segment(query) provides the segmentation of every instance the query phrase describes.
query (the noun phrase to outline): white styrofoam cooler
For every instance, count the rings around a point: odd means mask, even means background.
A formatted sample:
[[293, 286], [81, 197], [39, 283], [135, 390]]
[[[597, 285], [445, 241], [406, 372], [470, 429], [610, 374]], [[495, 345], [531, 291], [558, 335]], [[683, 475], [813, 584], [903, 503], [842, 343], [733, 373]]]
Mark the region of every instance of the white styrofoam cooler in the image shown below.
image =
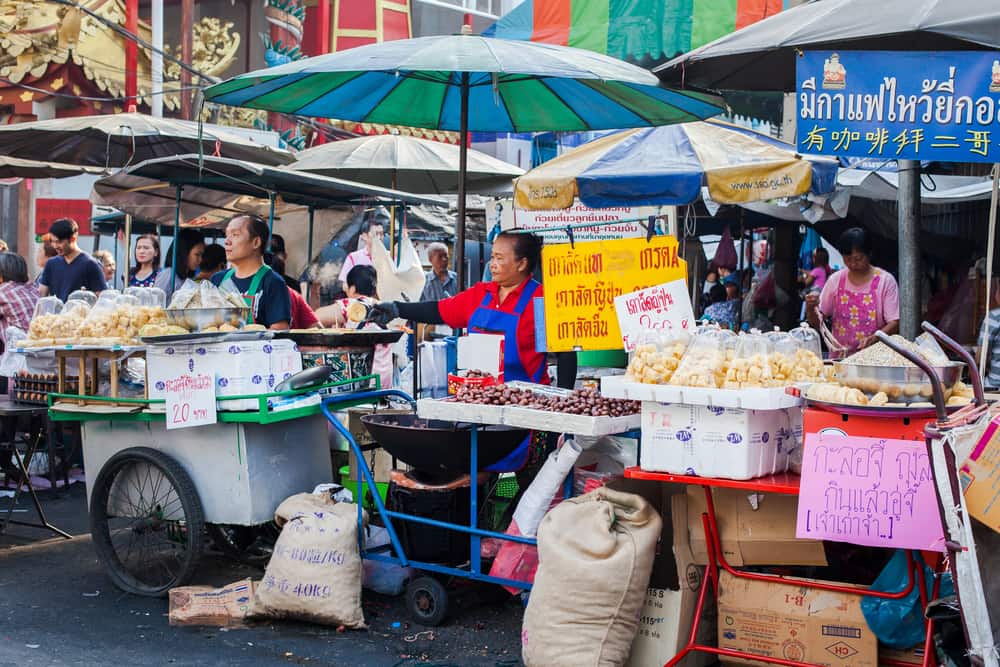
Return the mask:
[[296, 344], [289, 339], [264, 340], [159, 346], [149, 346], [147, 353], [147, 383], [150, 400], [165, 398], [165, 382], [185, 373], [203, 373], [215, 378], [219, 410], [254, 410], [258, 408], [257, 399], [223, 400], [226, 396], [259, 395], [273, 392], [276, 385], [302, 369], [301, 355]]
[[746, 480], [786, 471], [789, 465], [789, 454], [802, 443], [802, 412], [797, 408], [759, 410], [662, 403], [648, 401], [642, 403], [642, 430], [640, 466], [643, 470], [710, 477]]

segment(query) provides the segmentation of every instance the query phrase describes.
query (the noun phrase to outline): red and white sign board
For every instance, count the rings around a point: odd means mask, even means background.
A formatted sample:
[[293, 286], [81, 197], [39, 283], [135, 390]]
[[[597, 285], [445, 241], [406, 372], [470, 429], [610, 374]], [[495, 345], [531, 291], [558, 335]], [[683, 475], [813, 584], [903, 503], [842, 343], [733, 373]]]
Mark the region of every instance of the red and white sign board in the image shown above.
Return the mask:
[[694, 331], [696, 323], [690, 298], [685, 280], [675, 280], [670, 282], [622, 295], [615, 298], [614, 302], [625, 350], [631, 352], [640, 341], [643, 335], [652, 332], [668, 333], [678, 331]]
[[166, 428], [169, 430], [215, 424], [217, 420], [215, 378], [205, 374], [185, 374], [166, 382]]

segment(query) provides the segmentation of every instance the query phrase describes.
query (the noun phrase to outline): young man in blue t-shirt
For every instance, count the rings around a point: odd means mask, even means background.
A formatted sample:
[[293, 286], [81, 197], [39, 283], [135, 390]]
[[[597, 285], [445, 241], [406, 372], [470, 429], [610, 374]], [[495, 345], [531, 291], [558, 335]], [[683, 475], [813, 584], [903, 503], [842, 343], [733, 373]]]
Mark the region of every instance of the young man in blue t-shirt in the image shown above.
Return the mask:
[[237, 215], [227, 223], [225, 244], [226, 256], [231, 268], [213, 275], [210, 280], [216, 285], [220, 285], [228, 279], [232, 281], [250, 306], [250, 320], [267, 328], [277, 330], [288, 329], [291, 318], [291, 304], [288, 288], [283, 279], [263, 262], [263, 254], [270, 236], [268, 225], [257, 216]]
[[96, 293], [108, 289], [102, 265], [88, 254], [79, 249], [77, 243], [79, 226], [73, 219], [61, 218], [52, 223], [49, 231], [51, 243], [57, 254], [46, 262], [39, 281], [39, 292], [41, 296], [54, 295], [64, 301], [74, 291], [84, 288]]

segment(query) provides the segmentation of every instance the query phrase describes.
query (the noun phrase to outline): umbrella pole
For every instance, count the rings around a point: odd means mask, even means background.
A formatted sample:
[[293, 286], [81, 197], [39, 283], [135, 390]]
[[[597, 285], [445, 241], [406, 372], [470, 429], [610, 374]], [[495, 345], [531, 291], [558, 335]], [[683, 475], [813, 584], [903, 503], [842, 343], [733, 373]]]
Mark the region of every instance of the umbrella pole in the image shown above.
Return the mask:
[[[307, 271], [313, 260], [313, 244], [314, 222], [314, 207], [310, 206], [308, 210], [308, 230], [307, 253]], [[308, 299], [312, 280], [305, 281], [306, 287], [306, 298]]]
[[178, 185], [176, 188], [176, 192], [175, 196], [176, 200], [174, 230], [172, 248], [172, 260], [171, 295], [177, 286], [175, 284], [177, 276], [177, 254], [179, 241], [181, 197], [182, 193], [182, 186]]
[[995, 240], [998, 203], [998, 194], [1000, 194], [1000, 164], [993, 164], [991, 201], [989, 216], [988, 241], [986, 259], [986, 313], [984, 318], [982, 339], [978, 341], [980, 345], [979, 354], [979, 370], [984, 382], [989, 373], [987, 354], [989, 347], [986, 343], [991, 337], [989, 311], [991, 310], [993, 266], [995, 247]]
[[269, 242], [272, 236], [273, 238], [273, 231], [275, 215], [275, 197], [274, 193], [269, 193]]
[[915, 338], [920, 332], [921, 298], [921, 279], [919, 240], [921, 215], [920, 210], [920, 162], [912, 160], [898, 160], [899, 189], [897, 193], [898, 201], [898, 238], [899, 278], [898, 282], [901, 287], [899, 295], [900, 309], [899, 333], [909, 339]]
[[458, 279], [457, 289], [461, 291], [466, 288], [465, 235], [466, 199], [467, 146], [469, 137], [468, 119], [469, 113], [469, 72], [461, 72], [460, 152], [459, 157], [459, 173], [455, 256]]
[[124, 260], [124, 266], [125, 266], [123, 274], [124, 278], [124, 286], [128, 287], [128, 280], [129, 268], [131, 264], [131, 252], [132, 246], [131, 242], [133, 218], [130, 214], [126, 214], [125, 219], [125, 237]]

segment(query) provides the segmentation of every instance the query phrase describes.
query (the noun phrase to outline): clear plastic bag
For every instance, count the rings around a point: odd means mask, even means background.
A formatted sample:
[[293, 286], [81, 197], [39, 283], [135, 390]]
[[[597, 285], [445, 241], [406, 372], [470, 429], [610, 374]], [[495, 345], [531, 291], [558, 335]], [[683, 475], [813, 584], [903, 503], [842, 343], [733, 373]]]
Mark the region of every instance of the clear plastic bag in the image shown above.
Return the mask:
[[80, 342], [84, 345], [132, 344], [138, 335], [138, 326], [140, 307], [140, 299], [132, 294], [113, 294], [105, 296], [103, 291], [98, 301], [91, 310], [80, 329]]
[[20, 371], [26, 368], [26, 360], [24, 355], [16, 352], [27, 337], [27, 333], [17, 327], [11, 326], [4, 329], [4, 336], [5, 342], [4, 351], [0, 358], [0, 376], [9, 377], [13, 377]]
[[91, 308], [96, 302], [98, 297], [95, 293], [85, 289], [81, 289], [70, 293], [67, 298], [67, 302], [72, 301], [81, 301], [85, 303]]
[[630, 360], [626, 374], [630, 381], [651, 384], [668, 384], [678, 368], [692, 338], [689, 333], [682, 331], [673, 333], [650, 331], [641, 338], [640, 342], [630, 354]]
[[739, 336], [734, 356], [727, 369], [722, 388], [727, 389], [759, 388], [766, 387], [781, 386], [772, 374], [771, 367], [771, 356], [773, 352], [773, 346], [769, 338], [758, 331], [753, 331]]
[[730, 353], [734, 347], [735, 336], [731, 333], [714, 327], [702, 327], [692, 339], [678, 367], [671, 377], [669, 384], [677, 386], [684, 386], [710, 388], [718, 388], [725, 377]]

